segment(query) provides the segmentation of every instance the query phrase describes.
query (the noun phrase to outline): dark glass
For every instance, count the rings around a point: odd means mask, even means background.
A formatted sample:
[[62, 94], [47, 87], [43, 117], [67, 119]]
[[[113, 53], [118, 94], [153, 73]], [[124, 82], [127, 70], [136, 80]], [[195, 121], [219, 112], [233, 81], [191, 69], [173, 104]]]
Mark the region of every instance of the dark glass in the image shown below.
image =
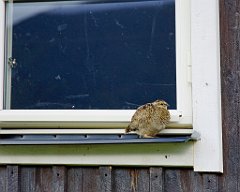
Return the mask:
[[16, 59], [17, 65], [12, 71], [11, 104], [11, 109], [135, 109], [140, 105], [158, 99], [164, 99], [169, 103], [171, 109], [176, 109], [176, 68], [175, 35], [175, 2], [171, 0], [155, 0], [151, 1], [90, 1], [51, 2], [31, 3], [13, 3], [13, 26], [12, 57]]

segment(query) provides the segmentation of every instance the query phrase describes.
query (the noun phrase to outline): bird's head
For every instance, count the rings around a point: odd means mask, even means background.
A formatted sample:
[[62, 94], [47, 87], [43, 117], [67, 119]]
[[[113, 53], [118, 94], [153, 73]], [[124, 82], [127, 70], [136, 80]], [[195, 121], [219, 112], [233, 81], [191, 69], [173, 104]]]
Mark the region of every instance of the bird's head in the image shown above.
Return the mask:
[[169, 105], [166, 101], [162, 100], [157, 100], [153, 102], [154, 103], [151, 103], [157, 107], [166, 108], [167, 109]]

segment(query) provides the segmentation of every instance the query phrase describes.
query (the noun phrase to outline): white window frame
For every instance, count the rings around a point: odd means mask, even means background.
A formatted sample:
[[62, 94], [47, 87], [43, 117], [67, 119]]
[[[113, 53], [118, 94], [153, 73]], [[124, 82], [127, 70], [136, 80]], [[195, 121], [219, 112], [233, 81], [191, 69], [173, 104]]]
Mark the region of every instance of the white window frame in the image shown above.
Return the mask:
[[[36, 124], [37, 127], [77, 127], [75, 126], [82, 127], [119, 127], [126, 126], [130, 120], [135, 110], [13, 110], [3, 109], [3, 89], [3, 84], [0, 88], [1, 95], [0, 97], [1, 101], [0, 108], [0, 125], [3, 127], [15, 126], [24, 127], [31, 122], [30, 126]], [[177, 52], [176, 57], [177, 62], [176, 66], [177, 78], [176, 76], [177, 88], [177, 110], [170, 110], [171, 116], [171, 126], [184, 127], [192, 125], [192, 115], [191, 92], [191, 83], [189, 78], [189, 71], [187, 70], [190, 60], [190, 37], [190, 22], [184, 22], [183, 25], [176, 25], [176, 48]], [[176, 11], [176, 23], [180, 23], [180, 20], [191, 20], [187, 11], [188, 7], [180, 5], [180, 0], [175, 9], [181, 11]], [[1, 74], [5, 73], [3, 64], [4, 62], [4, 56], [0, 56], [2, 58], [0, 67]], [[6, 70], [9, 73], [7, 82], [12, 82], [8, 79], [11, 78], [11, 67], [7, 66], [10, 68]], [[4, 80], [2, 75], [0, 81], [3, 82]], [[3, 5], [1, 12], [4, 12]], [[7, 97], [10, 97], [10, 92]]]
[[[184, 109], [181, 111], [171, 111], [171, 124], [175, 127], [186, 127], [192, 124], [194, 130], [200, 134], [200, 141], [174, 144], [129, 145], [97, 146], [99, 145], [76, 146], [4, 146], [0, 145], [0, 163], [15, 164], [52, 164], [117, 165], [160, 166], [166, 166], [193, 167], [195, 171], [214, 172], [223, 172], [222, 141], [221, 110], [220, 69], [219, 9], [219, 4], [218, 0], [176, 0], [176, 6], [177, 10], [182, 7], [184, 3], [188, 4], [185, 10], [179, 13], [180, 17], [176, 17], [176, 25], [177, 35], [191, 37], [187, 44], [183, 38], [177, 42], [177, 61], [182, 64], [177, 66], [177, 84], [182, 83], [183, 86], [177, 86], [177, 109]], [[8, 110], [0, 110], [0, 127], [4, 128], [13, 127], [29, 127], [33, 126], [40, 127], [50, 126], [50, 128], [61, 127], [96, 127], [95, 125], [105, 128], [114, 126], [119, 128], [128, 123], [134, 111], [123, 111], [126, 113], [120, 115], [115, 111], [111, 111], [110, 117], [106, 118], [108, 111], [102, 111], [101, 116], [85, 111], [52, 111], [48, 113], [37, 111]], [[44, 132], [45, 133], [61, 133], [70, 132], [74, 133], [83, 132], [87, 130], [75, 129], [62, 130], [51, 129]], [[0, 0], [0, 28], [4, 29], [4, 1]], [[3, 78], [0, 84], [0, 109], [3, 109]], [[21, 129], [1, 129], [0, 134], [13, 133], [19, 133]], [[23, 133], [43, 133], [43, 132], [36, 129], [23, 130]], [[123, 130], [111, 129], [102, 131], [111, 133], [123, 132]], [[91, 133], [102, 133], [101, 129], [86, 129]], [[4, 47], [0, 46], [0, 58], [3, 63]], [[4, 40], [4, 32], [0, 29], [0, 39], [1, 45]], [[0, 65], [0, 78], [3, 77], [3, 65]], [[46, 156], [45, 151], [51, 152], [51, 156]], [[182, 133], [188, 129], [183, 129], [178, 132]], [[80, 115], [84, 115], [82, 119], [79, 119]], [[168, 129], [162, 133], [168, 133]], [[60, 122], [58, 117], [62, 118]]]
[[212, 172], [210, 171], [223, 172], [222, 131], [221, 102], [221, 86], [220, 63], [220, 53], [219, 4], [219, 0], [191, 0], [191, 46], [192, 68], [192, 79], [193, 113], [193, 128], [201, 134], [201, 140], [194, 143], [194, 170], [199, 171], [205, 171]]

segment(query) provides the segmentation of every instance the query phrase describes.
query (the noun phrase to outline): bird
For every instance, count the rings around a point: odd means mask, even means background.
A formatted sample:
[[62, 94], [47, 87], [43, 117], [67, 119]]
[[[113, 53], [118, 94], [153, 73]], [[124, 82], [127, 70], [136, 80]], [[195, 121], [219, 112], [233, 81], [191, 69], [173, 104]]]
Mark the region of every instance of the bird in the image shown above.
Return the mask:
[[170, 118], [170, 114], [168, 110], [168, 106], [169, 106], [167, 102], [163, 100], [157, 100], [151, 103], [147, 103], [137, 108], [136, 112], [133, 115], [129, 124], [125, 129], [125, 133], [128, 133], [132, 131], [136, 132], [141, 138], [154, 138], [161, 130], [165, 129], [166, 126], [169, 122]]

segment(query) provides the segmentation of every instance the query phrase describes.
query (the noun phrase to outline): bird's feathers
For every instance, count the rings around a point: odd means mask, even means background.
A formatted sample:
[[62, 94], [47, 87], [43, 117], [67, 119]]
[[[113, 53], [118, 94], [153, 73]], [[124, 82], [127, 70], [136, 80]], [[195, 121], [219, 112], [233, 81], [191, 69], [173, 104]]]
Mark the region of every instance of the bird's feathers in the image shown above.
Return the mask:
[[165, 128], [166, 124], [169, 122], [170, 116], [169, 112], [167, 109], [168, 104], [164, 101], [160, 100], [157, 100], [151, 103], [148, 103], [139, 107], [136, 111], [132, 117], [131, 121], [127, 128], [125, 130], [126, 133], [133, 131], [134, 131], [141, 136], [146, 137], [152, 137], [156, 135], [160, 131]]

